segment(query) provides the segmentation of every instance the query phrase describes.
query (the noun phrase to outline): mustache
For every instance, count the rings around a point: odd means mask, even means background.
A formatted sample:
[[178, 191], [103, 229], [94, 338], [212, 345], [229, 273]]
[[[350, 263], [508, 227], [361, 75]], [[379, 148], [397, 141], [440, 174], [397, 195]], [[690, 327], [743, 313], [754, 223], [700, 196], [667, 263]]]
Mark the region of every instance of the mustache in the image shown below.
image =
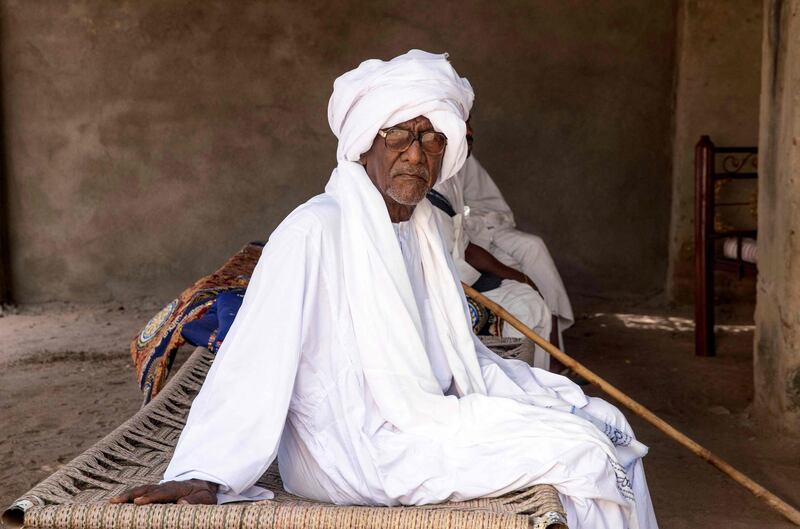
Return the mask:
[[418, 176], [423, 178], [427, 180], [429, 177], [429, 173], [427, 169], [423, 166], [410, 166], [406, 167], [402, 167], [394, 170], [389, 175], [393, 177], [403, 174]]

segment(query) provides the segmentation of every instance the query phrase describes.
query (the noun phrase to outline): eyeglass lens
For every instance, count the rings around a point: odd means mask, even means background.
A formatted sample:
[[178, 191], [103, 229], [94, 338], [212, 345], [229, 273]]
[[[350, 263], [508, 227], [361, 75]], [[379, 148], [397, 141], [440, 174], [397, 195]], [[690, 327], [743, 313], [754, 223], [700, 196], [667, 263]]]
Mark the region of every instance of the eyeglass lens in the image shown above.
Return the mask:
[[[417, 137], [415, 132], [402, 129], [391, 129], [386, 132], [385, 141], [388, 148], [397, 151], [406, 151]], [[420, 144], [423, 151], [429, 154], [440, 154], [444, 149], [446, 145], [446, 138], [443, 134], [432, 131], [426, 131], [420, 135]]]

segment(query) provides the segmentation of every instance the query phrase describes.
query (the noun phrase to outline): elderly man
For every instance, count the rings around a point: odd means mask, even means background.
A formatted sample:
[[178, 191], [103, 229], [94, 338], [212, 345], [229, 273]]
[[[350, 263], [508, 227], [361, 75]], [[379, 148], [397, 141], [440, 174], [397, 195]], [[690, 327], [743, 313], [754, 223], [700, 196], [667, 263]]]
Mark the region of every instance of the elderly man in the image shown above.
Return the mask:
[[298, 207], [274, 232], [252, 277], [243, 305], [196, 399], [161, 485], [135, 488], [112, 501], [206, 503], [266, 498], [270, 493], [253, 485], [277, 456], [285, 489], [299, 496], [341, 504], [415, 505], [501, 494], [538, 483], [552, 483], [561, 494], [574, 527], [656, 527], [641, 463], [647, 448], [635, 440], [625, 419], [612, 405], [589, 397], [567, 379], [492, 354], [471, 332], [464, 296], [425, 195], [437, 179], [448, 179], [466, 159], [465, 124], [474, 95], [468, 82], [458, 76], [444, 56], [414, 50], [390, 61], [369, 60], [335, 80], [328, 121], [338, 138], [337, 165], [323, 194]]

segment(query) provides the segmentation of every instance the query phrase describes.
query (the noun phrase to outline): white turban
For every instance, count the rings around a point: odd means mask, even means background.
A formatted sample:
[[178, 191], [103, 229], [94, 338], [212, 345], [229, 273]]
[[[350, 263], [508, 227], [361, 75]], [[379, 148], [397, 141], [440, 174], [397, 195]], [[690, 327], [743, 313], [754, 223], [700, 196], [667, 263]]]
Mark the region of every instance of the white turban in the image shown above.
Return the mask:
[[369, 150], [379, 130], [421, 116], [428, 117], [435, 130], [447, 135], [448, 141], [438, 182], [446, 180], [460, 169], [467, 157], [466, 124], [474, 99], [474, 93], [468, 80], [460, 77], [447, 60], [448, 54], [434, 54], [418, 50], [412, 50], [389, 61], [373, 59], [362, 62], [359, 67], [340, 76], [334, 83], [334, 90], [328, 105], [328, 118], [331, 129], [338, 139], [337, 160], [357, 162], [361, 154]]

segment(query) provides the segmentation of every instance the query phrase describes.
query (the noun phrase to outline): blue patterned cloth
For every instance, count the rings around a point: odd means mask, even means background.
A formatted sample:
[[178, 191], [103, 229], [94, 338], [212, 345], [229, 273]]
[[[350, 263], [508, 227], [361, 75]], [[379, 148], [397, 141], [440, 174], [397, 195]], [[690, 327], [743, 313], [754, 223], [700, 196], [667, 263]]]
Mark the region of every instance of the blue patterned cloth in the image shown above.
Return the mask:
[[182, 329], [183, 337], [190, 343], [196, 346], [202, 346], [207, 348], [213, 353], [217, 352], [233, 322], [242, 303], [245, 291], [241, 290], [233, 290], [219, 293], [214, 300], [206, 313], [200, 318], [184, 325]]
[[[136, 368], [137, 378], [143, 393], [143, 404], [148, 403], [160, 390], [165, 382], [174, 360], [177, 349], [187, 341], [182, 331], [185, 326], [204, 317], [219, 295], [226, 292], [243, 293], [247, 286], [251, 275], [261, 254], [264, 243], [254, 242], [247, 245], [228, 259], [222, 267], [213, 273], [203, 277], [186, 289], [148, 322], [140, 333], [132, 340], [130, 350]], [[217, 331], [211, 344], [212, 349], [218, 345], [219, 340], [220, 318], [226, 333], [238, 309], [238, 305], [234, 308], [216, 308], [218, 322], [208, 320], [207, 325], [212, 325]], [[208, 346], [204, 341], [201, 345]]]

